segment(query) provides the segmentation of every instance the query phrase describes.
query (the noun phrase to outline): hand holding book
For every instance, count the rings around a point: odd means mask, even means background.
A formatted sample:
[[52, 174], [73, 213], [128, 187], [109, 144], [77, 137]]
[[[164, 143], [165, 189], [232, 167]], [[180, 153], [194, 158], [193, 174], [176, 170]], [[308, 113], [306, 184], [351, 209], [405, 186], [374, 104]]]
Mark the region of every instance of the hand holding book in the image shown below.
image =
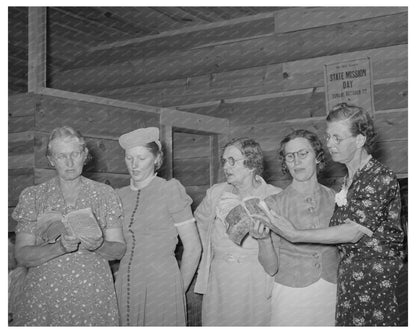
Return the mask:
[[64, 223], [72, 236], [74, 236], [81, 241], [81, 246], [89, 251], [93, 251], [102, 245], [103, 241], [103, 234], [101, 229], [90, 207], [81, 209], [71, 212], [64, 217]]
[[61, 213], [56, 211], [50, 211], [39, 215], [37, 219], [37, 235], [44, 241], [48, 243], [55, 243], [61, 235], [67, 234], [67, 230], [62, 222], [63, 217]]
[[[230, 239], [238, 245], [241, 245], [244, 240], [249, 233], [251, 228], [259, 231], [260, 225], [261, 223], [265, 225], [269, 224], [269, 219], [268, 214], [263, 207], [266, 206], [268, 212], [268, 210], [267, 206], [260, 198], [254, 197], [244, 199], [242, 203], [231, 209], [225, 219], [225, 223], [227, 227], [226, 231]], [[259, 202], [263, 202], [264, 206], [260, 206]]]

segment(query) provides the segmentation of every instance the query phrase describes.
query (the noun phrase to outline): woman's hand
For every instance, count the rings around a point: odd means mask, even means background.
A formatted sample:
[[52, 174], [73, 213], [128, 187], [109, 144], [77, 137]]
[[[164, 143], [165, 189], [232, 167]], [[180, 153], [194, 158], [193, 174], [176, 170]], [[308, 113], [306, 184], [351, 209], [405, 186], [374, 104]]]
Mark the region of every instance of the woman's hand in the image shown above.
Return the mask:
[[60, 242], [61, 246], [65, 251], [65, 253], [69, 253], [72, 252], [77, 251], [80, 240], [74, 236], [66, 235], [62, 235], [61, 239], [60, 237]]
[[271, 211], [271, 214], [273, 218], [272, 223], [269, 228], [274, 232], [286, 239], [290, 241], [294, 241], [294, 240], [297, 230], [290, 221], [285, 218], [285, 217], [278, 215], [273, 211]]
[[266, 226], [265, 223], [264, 219], [261, 219], [253, 218], [249, 226], [249, 232], [250, 236], [257, 240], [270, 238], [270, 231], [269, 227]]
[[103, 243], [104, 242], [104, 238], [101, 236], [93, 238], [89, 237], [84, 237], [80, 236], [81, 243], [83, 247], [84, 248], [90, 251], [94, 251], [100, 247]]

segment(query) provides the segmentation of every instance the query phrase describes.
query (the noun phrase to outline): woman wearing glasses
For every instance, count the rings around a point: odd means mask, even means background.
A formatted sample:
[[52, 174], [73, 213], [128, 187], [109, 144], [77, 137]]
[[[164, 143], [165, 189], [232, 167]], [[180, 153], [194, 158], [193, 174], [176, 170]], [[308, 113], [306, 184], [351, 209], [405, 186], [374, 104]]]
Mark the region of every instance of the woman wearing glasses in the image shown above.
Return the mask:
[[215, 185], [208, 189], [205, 197], [195, 212], [195, 216], [203, 245], [203, 254], [198, 273], [198, 277], [195, 288], [195, 292], [203, 294], [202, 313], [202, 326], [261, 326], [268, 325], [270, 321], [270, 299], [273, 282], [272, 278], [265, 272], [258, 259], [261, 252], [272, 246], [270, 235], [266, 233], [264, 238], [257, 240], [248, 235], [239, 242], [235, 243], [235, 238], [230, 235], [230, 225], [242, 225], [246, 222], [253, 223], [253, 220], [249, 218], [243, 200], [248, 198], [263, 199], [270, 195], [280, 192], [280, 189], [266, 183], [261, 177], [263, 169], [263, 154], [258, 143], [248, 138], [237, 138], [226, 144], [222, 156], [223, 169], [226, 178], [226, 182]]
[[398, 325], [399, 321], [398, 307], [395, 293], [400, 270], [402, 266], [404, 233], [400, 223], [400, 203], [399, 184], [393, 172], [376, 160], [370, 154], [370, 150], [375, 140], [375, 134], [372, 120], [368, 114], [358, 107], [342, 103], [327, 115], [327, 146], [334, 161], [345, 164], [348, 171], [341, 191], [335, 195], [335, 210], [328, 228], [312, 229], [302, 229], [281, 217], [277, 217], [269, 227], [293, 243], [305, 243], [338, 244], [341, 256], [338, 274], [337, 306], [336, 311], [336, 326], [389, 326]]
[[[273, 247], [266, 248], [272, 253], [267, 253], [261, 261], [266, 271], [275, 278], [272, 296], [272, 307], [271, 326], [335, 326], [336, 286], [339, 257], [337, 248], [331, 245], [299, 244], [294, 244], [272, 233]], [[283, 173], [289, 172], [292, 178], [291, 184], [281, 192], [266, 199], [267, 204], [274, 212], [287, 218], [299, 229], [318, 228], [327, 228], [333, 212], [334, 202], [334, 191], [318, 183], [317, 173], [324, 168], [324, 153], [322, 145], [316, 134], [306, 130], [295, 130], [282, 139], [280, 146], [280, 155]], [[258, 229], [251, 231], [253, 235], [263, 236]]]

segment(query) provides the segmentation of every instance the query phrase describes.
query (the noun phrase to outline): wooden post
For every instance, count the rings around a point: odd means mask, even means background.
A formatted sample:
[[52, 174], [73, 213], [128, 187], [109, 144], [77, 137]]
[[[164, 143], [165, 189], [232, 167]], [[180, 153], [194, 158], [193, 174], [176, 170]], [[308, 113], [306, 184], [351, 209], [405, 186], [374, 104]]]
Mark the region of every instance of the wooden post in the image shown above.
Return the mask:
[[219, 160], [218, 134], [213, 134], [215, 135], [210, 135], [210, 187], [218, 182]]
[[165, 149], [164, 150], [164, 156], [165, 174], [165, 178], [168, 180], [172, 178], [173, 176], [173, 152], [172, 154], [173, 148], [172, 144], [173, 138], [173, 133], [172, 126], [168, 125], [162, 125], [161, 123], [160, 133], [160, 137]]
[[29, 7], [28, 24], [28, 91], [38, 93], [42, 88], [46, 87], [46, 7]]

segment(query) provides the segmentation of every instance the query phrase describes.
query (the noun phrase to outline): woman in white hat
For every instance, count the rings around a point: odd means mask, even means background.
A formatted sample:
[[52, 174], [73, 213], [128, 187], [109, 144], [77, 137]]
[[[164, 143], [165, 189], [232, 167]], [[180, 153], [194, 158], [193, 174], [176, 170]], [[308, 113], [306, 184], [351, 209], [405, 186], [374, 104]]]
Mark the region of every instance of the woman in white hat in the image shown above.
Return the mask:
[[[116, 286], [121, 322], [122, 326], [186, 326], [186, 316], [185, 293], [191, 282], [199, 261], [201, 249], [198, 233], [190, 207], [192, 200], [186, 193], [184, 187], [175, 178], [168, 181], [157, 176], [156, 172], [162, 164], [163, 155], [159, 138], [159, 128], [151, 127], [135, 130], [120, 137], [119, 142], [125, 153], [125, 161], [131, 177], [130, 185], [117, 190], [122, 202], [125, 217], [123, 226], [127, 247], [126, 253], [121, 261], [116, 280]], [[178, 240], [178, 234], [182, 242], [184, 248], [179, 269], [174, 253]]]

